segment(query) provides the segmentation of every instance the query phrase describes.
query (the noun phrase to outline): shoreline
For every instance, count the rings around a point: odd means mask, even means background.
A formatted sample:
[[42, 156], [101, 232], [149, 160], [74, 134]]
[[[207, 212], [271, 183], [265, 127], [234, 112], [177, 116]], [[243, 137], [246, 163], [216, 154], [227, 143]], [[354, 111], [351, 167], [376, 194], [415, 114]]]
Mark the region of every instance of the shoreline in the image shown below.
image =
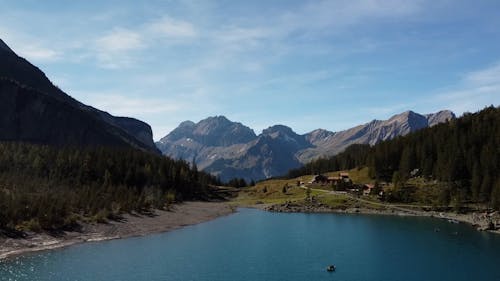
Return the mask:
[[156, 210], [153, 216], [144, 215], [137, 215], [125, 214], [121, 220], [104, 223], [89, 224], [83, 223], [80, 231], [66, 231], [59, 235], [54, 236], [47, 233], [28, 233], [27, 237], [23, 238], [11, 238], [0, 235], [0, 261], [25, 254], [36, 252], [62, 248], [81, 243], [102, 241], [149, 235], [150, 234], [166, 232], [181, 228], [186, 226], [193, 225], [208, 221], [234, 213], [235, 209], [225, 202], [209, 202], [191, 201], [174, 205], [171, 211]]
[[[289, 203], [277, 204], [258, 204], [248, 207], [252, 207], [271, 212], [298, 213], [322, 213], [345, 214], [376, 215], [403, 216], [425, 217], [429, 217], [446, 220], [452, 223], [462, 223], [467, 224], [479, 231], [485, 231], [496, 234], [500, 234], [500, 215], [498, 212], [494, 212], [491, 216], [486, 215], [483, 213], [473, 212], [462, 214], [460, 214], [449, 212], [425, 211], [421, 210], [406, 210], [399, 208], [391, 208], [391, 206], [386, 207], [390, 209], [373, 209], [364, 207], [358, 208], [353, 207], [344, 209], [335, 209], [322, 204], [300, 204], [288, 202]], [[488, 220], [492, 220], [495, 226], [495, 230], [487, 229]]]
[[107, 223], [83, 224], [81, 231], [68, 231], [56, 236], [45, 233], [30, 233], [24, 238], [11, 238], [0, 235], [0, 261], [30, 253], [58, 249], [82, 243], [103, 241], [142, 236], [170, 231], [184, 227], [201, 223], [234, 213], [236, 208], [254, 208], [271, 212], [298, 213], [321, 213], [344, 214], [377, 215], [431, 217], [470, 225], [480, 231], [487, 231], [491, 233], [500, 234], [500, 214], [494, 213], [493, 219], [496, 226], [495, 230], [484, 229], [484, 214], [476, 213], [459, 214], [448, 212], [424, 211], [417, 210], [354, 208], [336, 209], [320, 204], [300, 204], [291, 202], [280, 204], [259, 204], [234, 206], [224, 202], [206, 202], [192, 201], [174, 205], [171, 211], [156, 210], [154, 216], [125, 214], [121, 221], [111, 221]]

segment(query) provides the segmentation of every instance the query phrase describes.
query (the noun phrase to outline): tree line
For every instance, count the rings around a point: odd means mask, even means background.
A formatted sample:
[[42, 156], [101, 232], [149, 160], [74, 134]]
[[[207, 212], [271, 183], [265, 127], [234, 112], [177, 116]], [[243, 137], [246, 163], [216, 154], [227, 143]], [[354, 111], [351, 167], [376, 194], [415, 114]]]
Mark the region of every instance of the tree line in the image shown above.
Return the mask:
[[217, 178], [207, 173], [198, 171], [196, 167], [182, 160], [173, 160], [169, 158], [133, 149], [123, 148], [97, 147], [92, 148], [70, 147], [58, 148], [49, 146], [23, 143], [0, 143], [0, 229], [29, 229], [33, 230], [50, 229], [57, 229], [74, 226], [78, 220], [86, 219], [100, 221], [117, 216], [125, 212], [145, 212], [153, 208], [167, 208], [172, 202], [190, 199], [204, 199], [210, 196], [209, 185], [220, 185], [221, 183]]
[[289, 171], [287, 177], [292, 178], [309, 174], [319, 174], [330, 171], [350, 169], [357, 167], [367, 166], [373, 179], [380, 181], [392, 182], [401, 186], [411, 177], [417, 175], [427, 179], [439, 181], [439, 192], [435, 195], [442, 197], [441, 202], [445, 204], [451, 201], [486, 203], [495, 208], [500, 210], [500, 108], [491, 106], [476, 113], [465, 113], [462, 117], [394, 139], [381, 142], [373, 146], [356, 144], [349, 147], [343, 152], [332, 157], [318, 159], [309, 163], [298, 169]]

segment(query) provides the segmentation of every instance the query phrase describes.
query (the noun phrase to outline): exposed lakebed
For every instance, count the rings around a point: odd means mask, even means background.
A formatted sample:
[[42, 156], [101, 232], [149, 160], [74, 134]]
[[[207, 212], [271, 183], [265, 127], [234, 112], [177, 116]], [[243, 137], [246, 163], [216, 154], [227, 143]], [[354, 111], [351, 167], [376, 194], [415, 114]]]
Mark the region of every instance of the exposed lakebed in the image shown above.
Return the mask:
[[[500, 280], [500, 235], [480, 232], [465, 224], [453, 224], [433, 218], [363, 215], [280, 213], [274, 213], [251, 209], [239, 209], [237, 213], [211, 221], [161, 234], [95, 243], [82, 244], [58, 250], [30, 254], [5, 260], [0, 262], [0, 280], [202, 280], [359, 280], [441, 280]], [[332, 273], [325, 271], [328, 264], [335, 264], [338, 270]]]

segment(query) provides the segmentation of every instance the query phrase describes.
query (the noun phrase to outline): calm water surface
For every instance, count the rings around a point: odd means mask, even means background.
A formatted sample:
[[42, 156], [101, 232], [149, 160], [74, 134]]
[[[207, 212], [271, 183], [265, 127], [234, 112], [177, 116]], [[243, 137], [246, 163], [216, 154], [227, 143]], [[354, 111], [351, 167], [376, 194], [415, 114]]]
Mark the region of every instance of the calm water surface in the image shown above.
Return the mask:
[[[384, 216], [317, 214], [290, 214], [272, 213], [249, 209], [241, 209], [236, 214], [205, 223], [166, 233], [135, 238], [77, 245], [64, 249], [34, 254], [0, 262], [0, 280], [116, 280], [127, 281], [156, 280], [205, 280], [209, 281], [224, 280], [284, 280], [288, 281], [303, 280], [387, 281], [430, 280], [500, 280], [500, 236], [478, 232], [466, 225], [448, 223], [438, 219]], [[337, 265], [337, 271], [333, 273], [326, 272], [325, 267], [333, 263]]]

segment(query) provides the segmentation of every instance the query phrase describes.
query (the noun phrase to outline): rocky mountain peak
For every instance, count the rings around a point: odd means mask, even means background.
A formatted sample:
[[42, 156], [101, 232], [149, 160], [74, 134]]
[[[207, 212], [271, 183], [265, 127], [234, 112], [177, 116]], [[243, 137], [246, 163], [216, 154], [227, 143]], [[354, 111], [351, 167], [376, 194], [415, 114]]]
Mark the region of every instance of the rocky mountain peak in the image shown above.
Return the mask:
[[275, 125], [263, 130], [262, 134], [265, 135], [271, 136], [272, 137], [276, 137], [280, 135], [285, 136], [293, 137], [298, 136], [291, 128], [284, 125]]
[[241, 143], [246, 143], [253, 140], [257, 137], [252, 129], [243, 125], [240, 123], [231, 121], [224, 116], [214, 116], [202, 120], [197, 123], [190, 121], [184, 121], [170, 133], [158, 142], [164, 145], [170, 142], [175, 142], [183, 140], [195, 141], [204, 146], [226, 146]]
[[178, 127], [191, 127], [195, 126], [195, 123], [189, 120], [186, 121], [182, 122], [181, 122]]
[[388, 119], [388, 122], [398, 122], [400, 123], [405, 122], [413, 118], [417, 118], [422, 115], [420, 115], [410, 110], [399, 114], [397, 114]]
[[316, 129], [306, 134], [306, 138], [310, 143], [314, 144], [320, 141], [327, 141], [328, 139], [329, 138], [335, 134], [336, 133], [323, 129]]
[[456, 118], [455, 114], [452, 111], [448, 110], [443, 110], [432, 114], [428, 114], [424, 116], [428, 119], [428, 125], [431, 127], [440, 123], [442, 123]]
[[209, 135], [218, 134], [220, 131], [225, 130], [229, 127], [233, 125], [238, 124], [232, 122], [225, 117], [223, 116], [216, 116], [214, 117], [209, 117], [205, 119], [200, 121], [195, 127], [196, 127], [194, 132], [193, 133], [197, 135], [204, 135], [208, 136]]
[[428, 126], [427, 118], [423, 115], [416, 113], [412, 111], [408, 111], [392, 116], [388, 121], [386, 126], [399, 126], [398, 130], [401, 131], [392, 135], [398, 135], [402, 134], [403, 135], [415, 130], [417, 130]]

